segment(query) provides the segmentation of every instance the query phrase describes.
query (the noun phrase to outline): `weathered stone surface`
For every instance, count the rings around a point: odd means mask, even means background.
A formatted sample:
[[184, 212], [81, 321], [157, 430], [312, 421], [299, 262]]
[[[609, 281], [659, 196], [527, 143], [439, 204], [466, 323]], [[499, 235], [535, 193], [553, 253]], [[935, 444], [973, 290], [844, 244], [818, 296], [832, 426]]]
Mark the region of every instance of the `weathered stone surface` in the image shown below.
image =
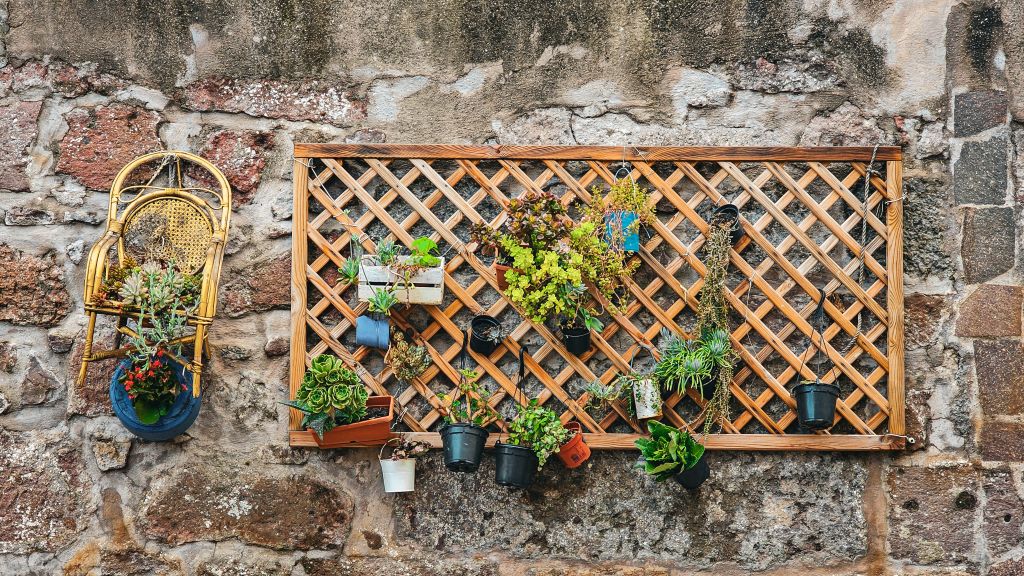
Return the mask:
[[908, 346], [923, 346], [934, 342], [940, 326], [943, 321], [943, 315], [949, 304], [948, 298], [940, 295], [918, 294], [908, 294], [905, 298], [905, 320], [906, 328], [905, 335]]
[[325, 122], [339, 126], [347, 126], [365, 117], [366, 107], [364, 102], [355, 98], [351, 92], [319, 81], [291, 82], [272, 80], [256, 80], [209, 78], [190, 84], [185, 91], [185, 107], [199, 111], [241, 112], [251, 116], [301, 121]]
[[992, 416], [1024, 414], [1024, 349], [1018, 339], [999, 339], [992, 341], [978, 341], [974, 342], [976, 371], [982, 411], [986, 417]]
[[[78, 380], [84, 346], [84, 333], [77, 341], [68, 360], [67, 375], [69, 386], [68, 413], [91, 416], [112, 414], [109, 392], [110, 382], [118, 363], [118, 359], [109, 359], [90, 363], [85, 382], [80, 384]], [[114, 339], [111, 332], [98, 329], [94, 342], [94, 350], [113, 348]]]
[[161, 117], [155, 112], [124, 104], [117, 103], [93, 108], [78, 108], [67, 114], [66, 118], [69, 128], [59, 145], [59, 159], [55, 170], [71, 175], [88, 188], [101, 190], [109, 188], [118, 171], [131, 160], [143, 154], [160, 150], [162, 146], [156, 130]]
[[845, 102], [835, 110], [826, 114], [815, 117], [807, 126], [800, 138], [800, 146], [873, 146], [879, 143], [885, 144], [887, 140], [885, 134], [878, 126], [876, 121], [865, 117], [862, 111], [857, 107], [849, 102]]
[[244, 559], [226, 558], [201, 563], [196, 570], [196, 576], [289, 576], [293, 573], [290, 564], [284, 567], [279, 563], [268, 560], [256, 560], [249, 558]]
[[15, 191], [28, 190], [28, 178], [25, 172], [29, 159], [27, 152], [37, 133], [36, 123], [42, 106], [42, 102], [18, 102], [0, 107], [0, 189]]
[[264, 352], [267, 357], [277, 357], [287, 355], [290, 349], [290, 341], [284, 337], [275, 337], [267, 342], [264, 348]]
[[108, 428], [94, 431], [90, 436], [92, 443], [92, 451], [99, 471], [107, 471], [121, 469], [126, 466], [132, 443], [131, 437], [127, 430]]
[[39, 405], [53, 400], [61, 385], [53, 374], [43, 366], [34, 355], [30, 361], [29, 367], [20, 387], [20, 404], [25, 405]]
[[1000, 421], [987, 418], [981, 423], [980, 449], [983, 460], [1014, 462], [1024, 460], [1024, 423]]
[[696, 108], [713, 107], [720, 107], [727, 104], [732, 92], [727, 80], [706, 72], [687, 68], [671, 72], [668, 76], [668, 80], [671, 84], [670, 94], [674, 107], [680, 115], [685, 115], [687, 106]]
[[950, 206], [953, 202], [952, 195], [947, 183], [939, 179], [927, 179], [907, 178], [904, 182], [904, 192], [907, 197], [904, 201], [905, 259], [905, 273], [912, 277], [946, 279], [952, 275], [952, 256], [955, 252], [956, 245], [953, 239], [953, 230], [955, 223], [952, 211], [946, 210], [936, 210], [935, 206]]
[[[716, 453], [711, 460], [712, 477], [696, 495], [673, 483], [656, 484], [631, 468], [637, 459], [633, 453], [595, 453], [590, 466], [568, 472], [554, 463], [543, 470], [536, 485], [525, 492], [507, 490], [492, 483], [493, 465], [487, 458], [476, 475], [426, 474], [417, 479], [417, 491], [398, 502], [396, 509], [398, 534], [442, 553], [463, 553], [468, 550], [496, 549], [520, 558], [559, 557], [622, 561], [643, 560], [679, 562], [684, 557], [687, 566], [706, 567], [727, 557], [745, 570], [761, 570], [778, 565], [795, 553], [825, 565], [860, 557], [866, 549], [866, 531], [862, 505], [864, 469], [857, 459], [791, 453], [786, 459], [768, 460], [749, 454]], [[424, 470], [442, 466], [439, 455], [433, 454], [420, 463]], [[760, 482], [771, 477], [772, 489], [767, 491]], [[777, 529], [777, 522], [787, 526], [784, 532]]]
[[889, 522], [889, 546], [893, 557], [921, 564], [947, 563], [951, 564], [975, 561], [973, 528], [980, 495], [980, 484], [977, 471], [966, 465], [937, 467], [917, 467], [895, 466], [889, 471], [888, 482], [890, 503]]
[[0, 244], [0, 270], [4, 270], [5, 274], [0, 274], [0, 321], [6, 321], [19, 325], [54, 326], [70, 312], [71, 298], [66, 287], [62, 269], [56, 262], [55, 255], [51, 252], [41, 256], [32, 256], [16, 250], [5, 244]]
[[12, 373], [17, 363], [17, 358], [16, 349], [13, 343], [9, 341], [0, 341], [0, 371], [8, 373]]
[[253, 356], [253, 351], [247, 348], [235, 345], [227, 345], [220, 347], [219, 352], [222, 359], [235, 361], [248, 360]]
[[290, 303], [290, 284], [282, 279], [290, 278], [291, 270], [291, 260], [289, 254], [268, 257], [241, 270], [236, 271], [225, 277], [231, 278], [221, 290], [224, 312], [231, 317], [238, 317], [250, 312], [262, 312], [270, 310], [287, 308]]
[[1001, 205], [1005, 203], [1007, 194], [1008, 162], [1007, 136], [998, 136], [982, 142], [970, 141], [964, 143], [959, 157], [954, 167], [954, 195], [958, 204], [978, 204]]
[[63, 567], [63, 576], [92, 576], [96, 574], [106, 574], [122, 576], [179, 576], [184, 574], [181, 560], [161, 554], [148, 552], [133, 545], [125, 548], [109, 547], [98, 547], [97, 542], [92, 542], [77, 552]]
[[[221, 170], [232, 186], [232, 204], [234, 208], [250, 202], [260, 182], [267, 159], [267, 155], [274, 144], [273, 134], [269, 132], [232, 130], [220, 130], [210, 135], [199, 154]], [[209, 186], [214, 184], [203, 179]]]
[[1006, 92], [997, 90], [984, 90], [961, 93], [954, 98], [954, 137], [967, 137], [1006, 123], [1008, 119], [1008, 100]]
[[309, 476], [272, 477], [264, 475], [254, 469], [238, 470], [236, 466], [217, 466], [208, 462], [202, 467], [183, 467], [170, 477], [157, 479], [145, 499], [141, 513], [147, 536], [174, 545], [198, 541], [237, 538], [246, 543], [280, 549], [333, 549], [343, 544], [348, 532], [353, 510], [352, 498], [335, 487]]
[[1015, 257], [1015, 226], [1012, 208], [968, 208], [964, 210], [963, 237], [961, 251], [966, 282], [973, 284], [987, 281], [1008, 271], [1013, 265]]
[[1015, 560], [1011, 559], [997, 563], [991, 566], [988, 572], [988, 576], [1020, 576], [1024, 575], [1024, 559], [1019, 559]]
[[301, 565], [308, 576], [326, 576], [370, 574], [381, 576], [499, 576], [499, 562], [487, 559], [439, 557], [417, 559], [391, 558], [307, 558], [302, 559]]
[[47, 333], [47, 342], [51, 351], [58, 354], [65, 354], [69, 352], [74, 344], [76, 334], [58, 327], [51, 330]]
[[1020, 481], [1020, 471], [1015, 472], [1006, 467], [992, 470], [985, 470], [983, 476], [983, 486], [986, 495], [983, 519], [983, 531], [989, 557], [998, 557], [1018, 547], [1024, 540], [1024, 506], [1016, 486]]
[[8, 209], [4, 215], [4, 224], [8, 226], [25, 226], [46, 225], [53, 224], [55, 217], [54, 212], [47, 210], [26, 206], [15, 206]]
[[41, 432], [13, 433], [0, 428], [0, 506], [0, 554], [26, 554], [32, 552], [54, 552], [70, 543], [87, 525], [88, 499], [88, 480], [85, 475], [78, 442], [71, 438], [64, 428]]
[[1018, 286], [982, 284], [961, 304], [955, 332], [958, 336], [978, 337], [1020, 336], [1022, 308], [1024, 304], [1024, 289]]

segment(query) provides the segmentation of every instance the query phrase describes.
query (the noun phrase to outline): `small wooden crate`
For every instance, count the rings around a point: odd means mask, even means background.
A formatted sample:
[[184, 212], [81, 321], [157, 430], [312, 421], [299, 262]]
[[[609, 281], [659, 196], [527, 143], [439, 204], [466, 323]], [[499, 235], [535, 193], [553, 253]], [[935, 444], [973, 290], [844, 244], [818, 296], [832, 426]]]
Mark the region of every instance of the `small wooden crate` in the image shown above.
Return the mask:
[[[387, 266], [371, 265], [373, 255], [368, 255], [363, 257], [362, 263], [360, 268], [358, 290], [357, 294], [360, 301], [368, 301], [377, 289], [393, 288], [399, 302], [411, 304], [440, 305], [443, 299], [444, 291], [444, 273], [445, 259], [442, 257], [438, 266], [424, 270], [412, 278], [409, 287]], [[399, 256], [398, 261], [403, 261], [409, 256]]]

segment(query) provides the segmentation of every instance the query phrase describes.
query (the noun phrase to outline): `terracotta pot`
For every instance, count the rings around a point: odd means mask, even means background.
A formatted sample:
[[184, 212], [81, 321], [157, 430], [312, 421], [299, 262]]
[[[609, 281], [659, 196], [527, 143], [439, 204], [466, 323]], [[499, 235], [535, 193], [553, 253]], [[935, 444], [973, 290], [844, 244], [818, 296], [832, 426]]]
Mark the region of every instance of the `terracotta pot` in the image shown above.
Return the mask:
[[325, 434], [322, 438], [313, 431], [312, 436], [320, 448], [335, 448], [347, 446], [354, 444], [369, 445], [382, 445], [391, 437], [390, 427], [394, 414], [394, 404], [392, 396], [371, 396], [367, 401], [367, 408], [384, 408], [388, 411], [386, 415], [346, 425], [337, 426]]
[[572, 469], [580, 466], [590, 458], [591, 454], [591, 450], [584, 440], [581, 425], [577, 422], [570, 422], [565, 427], [575, 432], [573, 437], [561, 447], [558, 453], [558, 457], [566, 467]]
[[494, 266], [494, 271], [496, 276], [498, 288], [503, 292], [507, 290], [509, 286], [509, 284], [505, 277], [505, 273], [511, 269], [511, 266], [499, 264], [495, 261]]

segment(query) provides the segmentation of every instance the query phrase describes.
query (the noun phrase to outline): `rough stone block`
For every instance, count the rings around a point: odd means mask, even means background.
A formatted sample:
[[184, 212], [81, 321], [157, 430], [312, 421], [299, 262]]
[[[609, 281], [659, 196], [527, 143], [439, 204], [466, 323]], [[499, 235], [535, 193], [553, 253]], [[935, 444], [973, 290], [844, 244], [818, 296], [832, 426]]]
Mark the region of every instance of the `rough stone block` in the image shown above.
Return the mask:
[[1024, 424], [1017, 422], [1010, 422], [994, 420], [990, 418], [985, 418], [981, 426], [980, 449], [983, 460], [995, 461], [1018, 462], [1024, 460]]
[[250, 312], [262, 312], [270, 310], [287, 308], [290, 304], [290, 284], [281, 280], [291, 277], [291, 261], [289, 253], [268, 258], [224, 276], [231, 279], [220, 289], [224, 311], [229, 317], [238, 317]]
[[983, 90], [962, 93], [956, 96], [954, 102], [954, 137], [968, 137], [994, 127], [1005, 124], [1008, 120], [1008, 100], [1006, 92], [995, 90]]
[[0, 189], [15, 191], [23, 191], [28, 189], [28, 179], [25, 169], [29, 161], [28, 148], [37, 135], [37, 120], [43, 102], [17, 102], [0, 107]]
[[48, 225], [53, 224], [56, 216], [53, 211], [24, 206], [15, 206], [8, 209], [4, 216], [4, 224], [8, 226], [25, 226]]
[[[79, 337], [69, 357], [67, 367], [67, 380], [69, 388], [68, 413], [91, 416], [112, 414], [109, 392], [110, 382], [119, 360], [109, 359], [90, 363], [85, 383], [79, 384], [78, 379], [84, 347], [84, 332]], [[98, 329], [94, 341], [94, 350], [113, 348], [114, 339], [111, 330]]]
[[[232, 186], [232, 206], [236, 207], [250, 202], [261, 180], [263, 171], [266, 165], [268, 153], [274, 144], [273, 134], [268, 132], [241, 130], [220, 130], [210, 135], [199, 154], [221, 170]], [[203, 172], [200, 180], [211, 186], [215, 185]]]
[[1016, 485], [1020, 480], [1020, 473], [1007, 468], [1000, 468], [992, 470], [985, 470], [983, 474], [983, 485], [986, 496], [983, 517], [983, 530], [989, 557], [997, 557], [1018, 547], [1024, 540], [1024, 503], [1017, 491]]
[[919, 564], [953, 564], [974, 561], [975, 543], [974, 528], [977, 508], [979, 504], [980, 485], [977, 471], [967, 465], [936, 467], [916, 467], [894, 466], [890, 471], [887, 479], [890, 501], [889, 526], [889, 542], [892, 558], [906, 559]]
[[1024, 414], [1024, 348], [1018, 339], [1000, 339], [993, 341], [978, 341], [974, 342], [976, 373], [981, 402], [982, 412], [986, 417]]
[[353, 510], [353, 500], [333, 484], [328, 484], [309, 476], [271, 477], [256, 469], [241, 470], [238, 465], [217, 466], [205, 461], [203, 466], [184, 466], [176, 469], [174, 474], [156, 479], [146, 497], [139, 516], [149, 537], [174, 545], [190, 542], [236, 538], [248, 544], [279, 549], [338, 549], [348, 536]]
[[1015, 222], [1012, 208], [968, 208], [964, 209], [963, 237], [961, 251], [966, 282], [970, 284], [984, 282], [1005, 273], [1012, 268], [1015, 258]]
[[1024, 288], [1017, 286], [983, 284], [976, 289], [960, 306], [955, 335], [967, 337], [981, 337], [1020, 336], [1022, 332], [1021, 325], [1024, 302]]
[[0, 244], [0, 270], [5, 271], [0, 276], [0, 321], [6, 321], [20, 325], [55, 326], [70, 312], [71, 298], [66, 286], [62, 268], [56, 261], [55, 255], [51, 252], [39, 257], [27, 255], [4, 244]]
[[959, 157], [954, 166], [954, 196], [958, 204], [975, 204], [1002, 205], [1006, 202], [1008, 169], [1008, 156], [1007, 137], [999, 136], [981, 142], [969, 141], [964, 143]]
[[913, 293], [905, 296], [906, 342], [908, 346], [925, 346], [935, 341], [940, 326], [949, 303], [948, 298], [940, 295], [919, 294]]
[[301, 121], [324, 122], [339, 126], [347, 126], [366, 117], [366, 103], [358, 99], [350, 92], [316, 80], [305, 82], [289, 82], [274, 80], [258, 80], [209, 78], [190, 84], [185, 91], [185, 107], [199, 111], [241, 112], [251, 116]]
[[67, 114], [68, 131], [60, 142], [57, 171], [69, 174], [90, 189], [104, 190], [110, 187], [118, 171], [131, 160], [143, 154], [160, 150], [163, 146], [157, 134], [157, 126], [161, 118], [157, 113], [133, 106], [118, 103], [89, 109], [79, 108]]

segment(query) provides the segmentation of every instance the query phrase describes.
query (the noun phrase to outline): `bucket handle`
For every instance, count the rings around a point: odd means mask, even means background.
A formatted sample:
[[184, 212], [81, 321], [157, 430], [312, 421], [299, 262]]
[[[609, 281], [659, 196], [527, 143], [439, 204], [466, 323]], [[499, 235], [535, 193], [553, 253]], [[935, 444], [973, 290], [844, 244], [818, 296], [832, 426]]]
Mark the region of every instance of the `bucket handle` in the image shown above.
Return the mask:
[[653, 351], [650, 346], [644, 343], [638, 343], [638, 346], [633, 352], [630, 356], [628, 363], [630, 372], [633, 372], [633, 363], [639, 351], [642, 350], [646, 351], [652, 358], [656, 360]]

